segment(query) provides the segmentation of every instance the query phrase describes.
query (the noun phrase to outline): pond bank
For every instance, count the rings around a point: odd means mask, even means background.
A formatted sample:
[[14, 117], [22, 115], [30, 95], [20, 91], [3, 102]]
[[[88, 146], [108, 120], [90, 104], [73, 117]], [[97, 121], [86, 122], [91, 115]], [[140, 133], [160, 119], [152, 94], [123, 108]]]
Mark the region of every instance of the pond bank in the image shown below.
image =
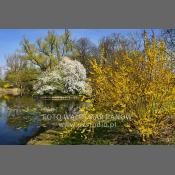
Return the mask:
[[79, 100], [83, 97], [81, 96], [72, 96], [69, 95], [65, 96], [37, 96], [36, 98], [48, 100]]
[[0, 88], [0, 96], [5, 95], [3, 94], [8, 95], [20, 95], [21, 91], [19, 88], [7, 88], [9, 89]]
[[[53, 144], [57, 138], [57, 136], [62, 128], [60, 125], [64, 119], [64, 117], [67, 117], [75, 115], [78, 113], [83, 104], [80, 100], [46, 100], [33, 98], [32, 95], [24, 96], [17, 96], [2, 94], [2, 97], [0, 97], [0, 118], [1, 116], [0, 125], [0, 145], [20, 145], [29, 144], [33, 141], [37, 144], [34, 140], [36, 139], [42, 144]], [[61, 117], [56, 118], [57, 114]], [[48, 119], [44, 116], [48, 115]]]
[[53, 145], [55, 140], [56, 140], [59, 133], [59, 130], [56, 130], [50, 129], [43, 132], [41, 132], [37, 135], [31, 138], [27, 143], [27, 145]]

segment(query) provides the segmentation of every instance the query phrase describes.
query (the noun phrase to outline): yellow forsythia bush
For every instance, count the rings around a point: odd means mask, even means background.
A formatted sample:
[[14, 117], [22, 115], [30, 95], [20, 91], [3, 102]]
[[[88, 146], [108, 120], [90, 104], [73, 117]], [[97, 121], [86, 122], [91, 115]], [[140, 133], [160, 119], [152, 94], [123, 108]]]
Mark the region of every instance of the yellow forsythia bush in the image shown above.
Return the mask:
[[144, 43], [144, 48], [143, 52], [139, 51], [124, 51], [121, 57], [116, 59], [114, 64], [98, 64], [95, 60], [91, 62], [92, 70], [90, 81], [93, 88], [92, 98], [94, 107], [97, 112], [111, 113], [130, 116], [131, 120], [127, 122], [125, 126], [130, 132], [135, 131], [141, 136], [143, 143], [150, 143], [152, 140], [161, 138], [172, 127], [173, 123], [172, 121], [175, 113], [175, 105], [174, 100], [175, 96], [174, 92], [175, 84], [175, 75], [172, 69], [170, 58], [167, 54], [165, 45], [162, 41], [158, 41], [153, 37], [150, 41], [146, 36]]

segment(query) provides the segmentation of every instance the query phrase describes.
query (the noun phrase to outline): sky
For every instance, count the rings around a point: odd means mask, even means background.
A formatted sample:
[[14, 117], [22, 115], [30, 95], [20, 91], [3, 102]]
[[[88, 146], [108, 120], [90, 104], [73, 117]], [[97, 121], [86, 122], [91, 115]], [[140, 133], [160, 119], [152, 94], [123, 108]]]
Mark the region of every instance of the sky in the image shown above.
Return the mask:
[[[6, 65], [6, 56], [13, 53], [18, 49], [20, 49], [20, 43], [21, 41], [24, 37], [29, 39], [29, 40], [33, 42], [38, 38], [46, 36], [49, 29], [0, 29], [0, 67], [5, 67]], [[98, 44], [100, 39], [104, 36], [108, 36], [113, 33], [120, 33], [125, 36], [126, 35], [127, 35], [130, 33], [134, 34], [136, 33], [140, 33], [144, 30], [142, 29], [69, 29], [71, 32], [73, 40], [74, 39], [78, 39], [82, 37], [88, 37], [93, 43]], [[64, 32], [64, 29], [54, 29], [57, 34], [60, 35]], [[159, 29], [154, 29], [155, 33], [159, 33]]]

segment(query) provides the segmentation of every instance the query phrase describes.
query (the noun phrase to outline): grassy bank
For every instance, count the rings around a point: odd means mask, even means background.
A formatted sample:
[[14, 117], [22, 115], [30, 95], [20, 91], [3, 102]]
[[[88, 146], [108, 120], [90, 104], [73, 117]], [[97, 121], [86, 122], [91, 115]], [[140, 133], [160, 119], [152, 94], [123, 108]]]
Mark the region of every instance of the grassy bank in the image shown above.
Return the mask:
[[37, 96], [37, 98], [48, 100], [79, 100], [83, 97], [81, 96], [76, 95], [78, 96], [75, 95], [63, 95], [65, 96], [61, 95], [56, 95], [52, 96]]
[[19, 88], [7, 88], [9, 89], [0, 88], [0, 96], [5, 95], [3, 94], [10, 95], [20, 95], [21, 91]]
[[115, 122], [111, 122], [108, 124], [112, 124], [116, 123], [116, 127], [98, 127], [94, 128], [94, 132], [89, 135], [87, 136], [89, 137], [84, 137], [82, 134], [82, 129], [80, 128], [75, 130], [73, 129], [71, 134], [67, 137], [62, 137], [62, 132], [63, 134], [66, 129], [67, 128], [54, 128], [46, 130], [29, 140], [27, 144], [32, 145], [79, 145], [83, 144], [94, 145], [114, 145], [121, 144], [119, 145], [132, 144], [142, 144], [141, 139], [138, 134], [134, 133], [129, 133], [123, 126], [122, 122], [116, 121]]

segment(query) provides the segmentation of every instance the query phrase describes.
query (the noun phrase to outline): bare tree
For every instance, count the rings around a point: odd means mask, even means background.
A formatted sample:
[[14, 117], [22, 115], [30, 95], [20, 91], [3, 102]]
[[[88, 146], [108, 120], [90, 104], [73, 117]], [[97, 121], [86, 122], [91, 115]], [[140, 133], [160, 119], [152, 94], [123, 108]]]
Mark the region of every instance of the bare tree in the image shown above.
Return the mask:
[[17, 53], [13, 53], [15, 54], [8, 55], [6, 59], [8, 69], [11, 71], [15, 72], [24, 68], [27, 66], [27, 62], [25, 60], [21, 59], [21, 56]]
[[89, 63], [90, 59], [95, 58], [97, 58], [98, 52], [98, 50], [95, 44], [91, 42], [88, 38], [80, 38], [80, 39], [76, 41], [75, 45], [76, 49], [76, 53], [75, 55], [76, 59], [77, 59], [84, 65], [87, 70], [88, 72], [89, 70], [89, 66], [90, 68]]
[[168, 49], [173, 50], [171, 51], [175, 51], [175, 29], [163, 29], [161, 33], [162, 33], [162, 36], [164, 40], [167, 45]]
[[129, 51], [140, 50], [141, 46], [141, 41], [139, 37], [138, 36], [136, 37], [133, 35], [128, 35], [128, 37], [124, 37], [119, 34], [115, 33], [109, 36], [105, 37], [104, 37], [100, 40], [99, 49], [98, 47], [99, 53], [99, 62], [104, 63], [104, 62], [108, 63], [113, 64], [117, 57], [121, 56], [121, 53], [126, 51], [131, 52]]

